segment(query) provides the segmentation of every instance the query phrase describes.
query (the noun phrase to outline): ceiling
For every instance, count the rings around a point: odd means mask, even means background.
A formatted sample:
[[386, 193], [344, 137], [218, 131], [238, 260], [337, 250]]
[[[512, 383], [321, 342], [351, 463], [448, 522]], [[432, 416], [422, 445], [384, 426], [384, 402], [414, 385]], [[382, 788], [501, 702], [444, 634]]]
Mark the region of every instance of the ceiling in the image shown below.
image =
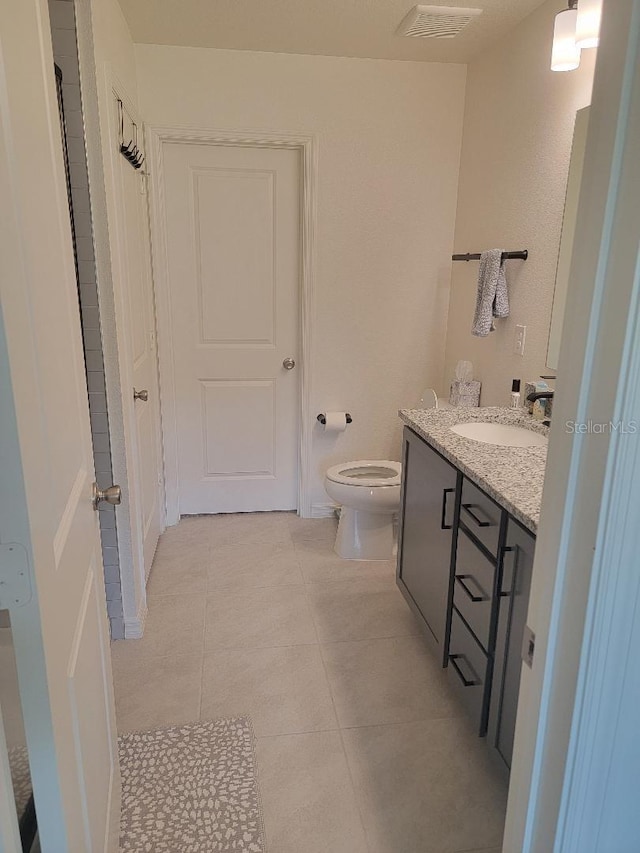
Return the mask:
[[502, 36], [541, 4], [543, 0], [432, 0], [430, 4], [480, 8], [484, 12], [453, 39], [404, 38], [395, 34], [399, 24], [414, 4], [411, 0], [119, 0], [135, 42], [144, 43], [290, 53], [423, 61], [466, 62]]

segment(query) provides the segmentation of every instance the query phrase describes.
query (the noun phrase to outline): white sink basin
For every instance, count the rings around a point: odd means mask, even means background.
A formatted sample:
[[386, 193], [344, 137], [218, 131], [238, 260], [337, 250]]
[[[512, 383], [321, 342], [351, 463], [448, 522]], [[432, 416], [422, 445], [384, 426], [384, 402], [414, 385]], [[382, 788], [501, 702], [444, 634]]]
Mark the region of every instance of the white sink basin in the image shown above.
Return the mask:
[[541, 434], [525, 428], [492, 422], [467, 422], [450, 427], [451, 431], [463, 437], [479, 442], [502, 446], [515, 447], [542, 447], [547, 445], [548, 441], [547, 437]]

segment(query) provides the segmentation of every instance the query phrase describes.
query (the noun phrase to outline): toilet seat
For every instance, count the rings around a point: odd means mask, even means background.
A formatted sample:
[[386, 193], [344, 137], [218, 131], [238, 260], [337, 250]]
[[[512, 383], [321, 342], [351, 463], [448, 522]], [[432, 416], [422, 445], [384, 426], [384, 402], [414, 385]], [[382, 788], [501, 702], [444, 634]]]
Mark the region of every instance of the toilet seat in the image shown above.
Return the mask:
[[333, 482], [352, 487], [364, 487], [368, 488], [395, 487], [400, 486], [402, 468], [401, 463], [388, 460], [359, 460], [335, 465], [329, 468], [326, 473], [326, 478]]

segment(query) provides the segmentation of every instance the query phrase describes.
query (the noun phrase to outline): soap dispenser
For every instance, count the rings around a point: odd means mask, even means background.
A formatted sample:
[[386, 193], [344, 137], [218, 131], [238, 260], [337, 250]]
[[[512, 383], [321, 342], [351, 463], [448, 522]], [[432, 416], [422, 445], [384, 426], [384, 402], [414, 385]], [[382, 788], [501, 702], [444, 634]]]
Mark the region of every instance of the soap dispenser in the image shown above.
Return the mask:
[[520, 402], [521, 396], [520, 394], [521, 380], [517, 379], [512, 379], [511, 404], [511, 408], [516, 409], [520, 408]]

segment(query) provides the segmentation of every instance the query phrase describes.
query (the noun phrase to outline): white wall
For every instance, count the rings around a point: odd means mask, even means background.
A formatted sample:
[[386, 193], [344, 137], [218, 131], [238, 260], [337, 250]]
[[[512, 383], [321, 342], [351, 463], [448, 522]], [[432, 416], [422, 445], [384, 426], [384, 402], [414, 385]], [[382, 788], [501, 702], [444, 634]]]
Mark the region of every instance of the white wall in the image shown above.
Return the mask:
[[312, 398], [314, 411], [343, 408], [353, 414], [354, 424], [336, 439], [315, 432], [313, 502], [328, 503], [321, 481], [328, 464], [359, 458], [400, 458], [400, 433], [396, 409], [415, 403], [424, 386], [438, 384], [442, 375], [465, 82], [465, 66], [136, 45], [139, 105], [146, 124], [191, 126], [221, 130], [250, 129], [315, 134], [319, 152], [317, 265]]
[[[512, 316], [496, 323], [498, 329], [487, 338], [474, 338], [470, 332], [474, 307], [478, 262], [455, 262], [453, 268], [443, 385], [447, 388], [458, 359], [473, 360], [476, 377], [483, 381], [481, 405], [508, 405], [512, 378], [531, 379], [544, 372], [567, 176], [576, 111], [590, 103], [595, 51], [583, 51], [580, 70], [567, 73], [551, 72], [549, 68], [554, 16], [560, 7], [557, 0], [550, 0], [529, 16], [504, 39], [469, 64], [455, 239], [455, 252], [477, 252], [494, 247], [530, 250], [528, 261], [507, 261]], [[515, 324], [527, 325], [525, 356], [513, 354]]]
[[[129, 29], [119, 4], [116, 0], [91, 0], [95, 54], [98, 66], [104, 62], [108, 62], [112, 70], [126, 86], [130, 97], [136, 100], [137, 94], [136, 68], [133, 42]], [[98, 67], [99, 72], [104, 69]]]

